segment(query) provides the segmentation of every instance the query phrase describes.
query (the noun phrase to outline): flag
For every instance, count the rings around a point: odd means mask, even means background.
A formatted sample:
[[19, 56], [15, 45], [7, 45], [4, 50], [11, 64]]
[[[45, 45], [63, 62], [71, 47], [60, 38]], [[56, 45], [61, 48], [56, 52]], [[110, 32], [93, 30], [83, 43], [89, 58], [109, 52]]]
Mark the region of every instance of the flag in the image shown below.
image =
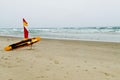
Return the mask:
[[28, 26], [28, 25], [27, 21], [23, 18], [23, 25], [24, 27]]
[[24, 33], [24, 38], [27, 39], [28, 39], [28, 33], [29, 33], [26, 27], [27, 25], [28, 27], [28, 24], [24, 18], [23, 17], [23, 21]]

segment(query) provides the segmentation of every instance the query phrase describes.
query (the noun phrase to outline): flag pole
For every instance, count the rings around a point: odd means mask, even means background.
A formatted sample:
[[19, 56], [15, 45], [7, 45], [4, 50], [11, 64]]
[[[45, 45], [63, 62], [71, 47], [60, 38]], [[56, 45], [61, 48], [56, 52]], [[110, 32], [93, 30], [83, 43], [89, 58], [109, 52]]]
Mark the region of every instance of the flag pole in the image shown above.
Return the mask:
[[[27, 29], [28, 24], [26, 20], [23, 18], [23, 22], [24, 34], [24, 38], [25, 40], [28, 39], [29, 33]], [[31, 48], [32, 50], [32, 45], [30, 40]]]

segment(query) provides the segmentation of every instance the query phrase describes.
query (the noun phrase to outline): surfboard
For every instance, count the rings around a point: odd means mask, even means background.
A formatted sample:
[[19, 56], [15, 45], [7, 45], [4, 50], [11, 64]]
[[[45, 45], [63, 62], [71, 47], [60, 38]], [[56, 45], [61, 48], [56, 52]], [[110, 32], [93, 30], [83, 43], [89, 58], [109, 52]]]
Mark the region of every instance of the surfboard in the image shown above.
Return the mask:
[[35, 37], [33, 38], [29, 38], [16, 43], [14, 43], [5, 47], [4, 50], [8, 51], [13, 50], [15, 49], [24, 47], [29, 46], [41, 40], [41, 38], [39, 37]]

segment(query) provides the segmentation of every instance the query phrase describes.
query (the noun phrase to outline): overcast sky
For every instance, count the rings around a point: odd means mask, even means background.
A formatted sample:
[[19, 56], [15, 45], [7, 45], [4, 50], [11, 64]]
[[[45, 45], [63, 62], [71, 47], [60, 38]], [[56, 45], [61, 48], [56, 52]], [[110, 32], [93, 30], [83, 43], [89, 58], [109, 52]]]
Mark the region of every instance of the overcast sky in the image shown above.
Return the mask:
[[70, 27], [75, 27], [79, 26], [81, 27], [100, 26], [120, 26], [120, 0], [0, 0], [0, 27], [14, 27], [18, 28], [22, 26], [22, 18], [25, 18], [29, 24], [30, 27], [65, 27], [63, 26]]

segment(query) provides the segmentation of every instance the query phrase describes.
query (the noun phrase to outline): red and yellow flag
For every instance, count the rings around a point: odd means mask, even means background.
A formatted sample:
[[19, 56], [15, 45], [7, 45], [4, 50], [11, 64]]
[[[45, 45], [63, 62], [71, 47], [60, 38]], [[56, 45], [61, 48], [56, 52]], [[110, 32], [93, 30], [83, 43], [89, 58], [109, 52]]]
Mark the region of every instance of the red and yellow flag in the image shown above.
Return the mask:
[[23, 24], [24, 28], [26, 26], [28, 26], [28, 25], [27, 21], [23, 18]]
[[27, 25], [28, 27], [28, 24], [24, 18], [23, 17], [23, 21], [24, 33], [24, 38], [27, 39], [28, 39], [28, 33], [29, 33], [26, 27]]

